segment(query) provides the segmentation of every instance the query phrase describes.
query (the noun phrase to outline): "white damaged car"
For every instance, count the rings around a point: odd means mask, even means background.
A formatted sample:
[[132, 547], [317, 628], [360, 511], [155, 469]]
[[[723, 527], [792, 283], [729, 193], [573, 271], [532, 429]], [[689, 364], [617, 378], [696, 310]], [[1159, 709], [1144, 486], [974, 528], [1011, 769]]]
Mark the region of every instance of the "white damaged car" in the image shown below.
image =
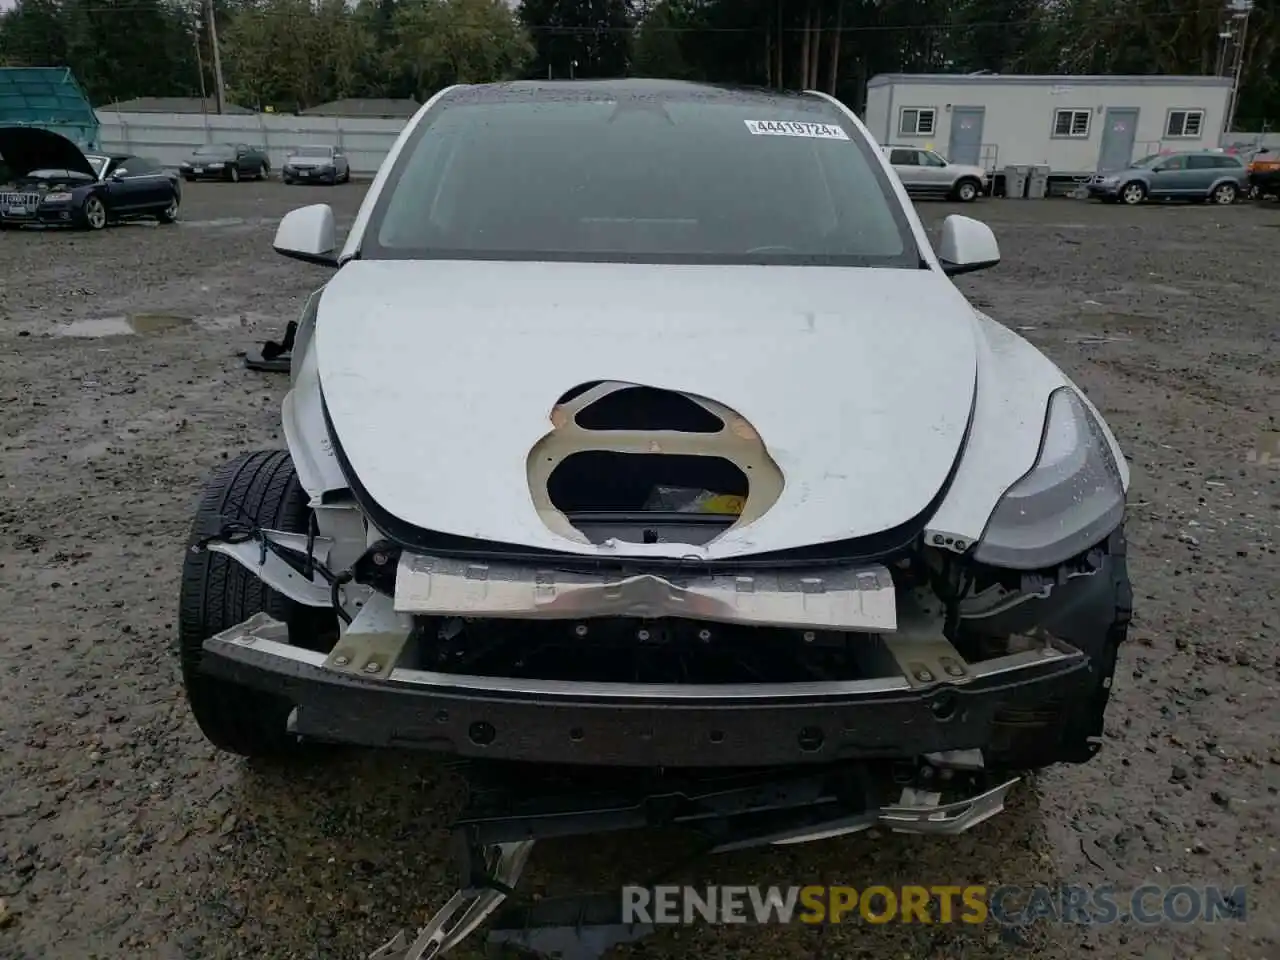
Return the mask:
[[336, 269], [300, 316], [282, 422], [288, 449], [249, 452], [215, 471], [199, 506], [181, 588], [180, 646], [186, 693], [200, 729], [219, 748], [250, 756], [286, 753], [313, 743], [413, 747], [520, 768], [514, 792], [533, 790], [531, 770], [627, 769], [636, 801], [665, 792], [646, 777], [716, 771], [841, 783], [782, 805], [751, 836], [783, 843], [886, 823], [914, 832], [958, 832], [996, 812], [1021, 771], [1094, 756], [1131, 603], [1123, 528], [1129, 469], [1107, 424], [1077, 386], [1033, 346], [968, 303], [950, 277], [997, 264], [998, 242], [982, 222], [951, 215], [935, 248], [878, 146], [855, 116], [832, 97], [629, 80], [453, 86], [424, 105], [393, 145], [341, 247], [328, 205], [298, 208], [278, 225], [277, 252]]

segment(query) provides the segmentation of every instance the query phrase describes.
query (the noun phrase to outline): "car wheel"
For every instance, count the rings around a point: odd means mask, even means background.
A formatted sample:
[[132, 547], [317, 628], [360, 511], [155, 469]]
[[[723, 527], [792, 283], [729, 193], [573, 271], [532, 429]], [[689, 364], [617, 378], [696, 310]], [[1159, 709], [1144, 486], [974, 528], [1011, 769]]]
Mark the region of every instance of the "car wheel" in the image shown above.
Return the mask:
[[[186, 551], [180, 591], [178, 634], [181, 674], [189, 706], [203, 735], [218, 748], [248, 757], [282, 756], [299, 752], [304, 747], [286, 728], [293, 705], [287, 699], [207, 675], [201, 668], [204, 640], [261, 612], [289, 624], [290, 644], [326, 651], [337, 641], [337, 619], [331, 610], [303, 606], [271, 590], [235, 560], [209, 550]], [[192, 528], [190, 548], [220, 530], [228, 519], [283, 531], [305, 533], [310, 529], [311, 512], [287, 451], [262, 451], [245, 454], [219, 467], [206, 485]]]
[[350, 178], [351, 176], [349, 168], [344, 171], [341, 182], [345, 184], [350, 182]]
[[1144, 183], [1137, 181], [1131, 181], [1123, 186], [1120, 192], [1120, 197], [1123, 202], [1128, 205], [1136, 205], [1141, 203], [1147, 198], [1147, 190]]
[[293, 185], [295, 181], [287, 176], [282, 178], [284, 185]]
[[239, 182], [240, 178], [240, 172], [237, 166], [233, 166], [229, 168], [229, 180], [234, 183]]
[[83, 216], [86, 224], [90, 230], [98, 231], [103, 229], [107, 226], [108, 218], [107, 211], [101, 199], [96, 196], [91, 195], [86, 199], [83, 209]]
[[1224, 183], [1217, 186], [1213, 191], [1211, 195], [1212, 202], [1224, 205], [1228, 205], [1232, 204], [1236, 201], [1238, 193], [1238, 189], [1236, 185], [1232, 183]]
[[962, 202], [972, 202], [976, 199], [980, 192], [980, 184], [972, 179], [962, 179], [955, 187], [954, 192], [956, 199]]
[[196, 178], [192, 175], [184, 175], [183, 179], [188, 182], [194, 182]]
[[177, 220], [180, 203], [179, 197], [175, 194], [169, 205], [157, 214], [158, 221], [163, 224], [172, 224]]

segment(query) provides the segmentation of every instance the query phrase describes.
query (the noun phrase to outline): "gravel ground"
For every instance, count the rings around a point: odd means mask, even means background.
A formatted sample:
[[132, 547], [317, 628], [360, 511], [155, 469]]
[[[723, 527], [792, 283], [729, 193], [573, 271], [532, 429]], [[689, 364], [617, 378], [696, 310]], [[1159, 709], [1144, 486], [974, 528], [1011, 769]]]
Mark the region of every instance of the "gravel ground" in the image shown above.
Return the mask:
[[[197, 492], [211, 467], [243, 450], [281, 445], [277, 414], [286, 378], [245, 372], [236, 351], [280, 331], [326, 272], [272, 255], [272, 227], [286, 209], [314, 198], [332, 201], [345, 229], [365, 188], [295, 188], [252, 183], [190, 185], [179, 226], [127, 226], [96, 235], [24, 232], [0, 234], [0, 593], [6, 620], [0, 632], [0, 958], [360, 958], [409, 920], [420, 924], [453, 888], [445, 829], [462, 791], [456, 777], [424, 756], [390, 753], [338, 758], [317, 769], [259, 769], [213, 751], [199, 735], [182, 699], [172, 647], [181, 552]], [[963, 211], [987, 218], [1003, 242], [1006, 263], [963, 282], [979, 306], [1020, 330], [1065, 367], [1106, 413], [1133, 461], [1130, 536], [1137, 618], [1117, 676], [1105, 752], [1088, 766], [1052, 771], [1018, 790], [1010, 811], [965, 837], [939, 841], [884, 835], [732, 855], [699, 864], [686, 875], [699, 883], [1031, 883], [1036, 881], [1247, 885], [1248, 921], [1176, 927], [1040, 927], [1022, 936], [988, 927], [861, 925], [815, 930], [698, 927], [656, 936], [631, 952], [646, 956], [938, 958], [966, 956], [1280, 957], [1280, 870], [1277, 865], [1280, 594], [1280, 448], [1277, 444], [1280, 287], [1266, 272], [1280, 238], [1280, 211], [1270, 206], [1113, 208], [1066, 201], [989, 201]], [[543, 845], [535, 852], [529, 889], [556, 892], [637, 877], [631, 855], [674, 856], [681, 841], [636, 836]], [[933, 224], [954, 208], [927, 204], [922, 211]]]

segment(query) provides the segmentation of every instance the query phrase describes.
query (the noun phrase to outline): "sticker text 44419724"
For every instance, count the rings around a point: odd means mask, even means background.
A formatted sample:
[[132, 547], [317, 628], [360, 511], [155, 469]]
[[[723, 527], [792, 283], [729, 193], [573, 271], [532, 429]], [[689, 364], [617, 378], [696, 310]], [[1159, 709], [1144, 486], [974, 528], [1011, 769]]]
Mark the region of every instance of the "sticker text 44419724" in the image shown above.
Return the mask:
[[843, 128], [835, 124], [782, 120], [746, 120], [745, 123], [750, 133], [756, 135], [784, 136], [828, 139], [849, 140], [848, 135]]

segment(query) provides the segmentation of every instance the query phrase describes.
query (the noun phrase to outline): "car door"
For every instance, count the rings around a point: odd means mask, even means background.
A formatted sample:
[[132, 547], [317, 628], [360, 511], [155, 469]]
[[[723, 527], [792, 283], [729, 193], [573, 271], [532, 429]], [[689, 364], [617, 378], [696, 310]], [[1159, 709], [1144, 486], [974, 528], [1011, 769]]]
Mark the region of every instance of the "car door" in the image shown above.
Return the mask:
[[112, 160], [107, 169], [105, 194], [108, 207], [115, 213], [129, 213], [146, 206], [148, 179], [144, 176], [135, 175], [134, 168], [146, 166], [138, 157], [128, 156]]
[[932, 151], [921, 149], [918, 153], [921, 177], [931, 189], [950, 189], [954, 175], [946, 159]]
[[129, 162], [128, 174], [124, 179], [136, 185], [135, 198], [139, 207], [167, 206], [171, 198], [172, 188], [170, 180], [158, 163], [148, 158], [134, 157]]
[[1187, 155], [1173, 155], [1159, 162], [1152, 167], [1148, 192], [1151, 197], [1173, 197], [1181, 195], [1186, 192], [1185, 181], [1187, 174]]
[[923, 184], [919, 159], [919, 151], [911, 148], [893, 148], [890, 153], [890, 163], [904, 185], [910, 190], [919, 189]]
[[1187, 157], [1187, 170], [1184, 176], [1184, 191], [1189, 194], [1207, 194], [1216, 181], [1221, 175], [1217, 157], [1210, 154], [1194, 154]]
[[234, 148], [235, 150], [235, 163], [239, 171], [242, 176], [257, 171], [257, 161], [253, 156], [253, 152], [247, 144], [236, 144]]

